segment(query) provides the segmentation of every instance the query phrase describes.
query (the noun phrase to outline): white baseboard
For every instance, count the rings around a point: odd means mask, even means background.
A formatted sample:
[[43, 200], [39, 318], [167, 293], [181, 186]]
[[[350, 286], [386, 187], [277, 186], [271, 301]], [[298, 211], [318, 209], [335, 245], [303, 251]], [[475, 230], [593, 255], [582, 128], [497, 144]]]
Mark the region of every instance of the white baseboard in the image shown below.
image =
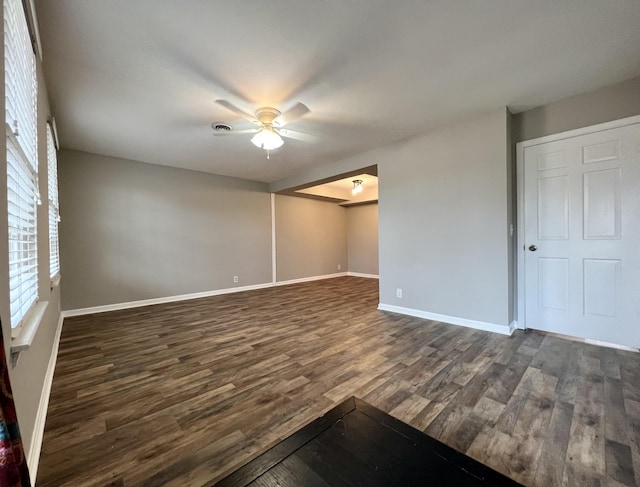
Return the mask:
[[617, 349], [625, 351], [636, 352], [640, 352], [640, 349], [633, 347], [628, 346], [609, 342], [586, 338], [584, 341], [585, 343], [599, 346]]
[[513, 333], [517, 328], [518, 330], [518, 324], [516, 320], [514, 320], [510, 323], [509, 327], [509, 331], [510, 329], [509, 335], [513, 334]]
[[510, 325], [501, 325], [462, 318], [445, 315], [397, 306], [380, 303], [378, 307], [379, 310], [392, 312], [416, 317], [466, 327], [507, 335], [512, 335], [514, 323]]
[[379, 279], [379, 275], [370, 274], [355, 272], [348, 271], [347, 274], [349, 276], [366, 278]]
[[349, 276], [379, 279], [378, 275], [350, 272], [340, 272], [338, 273], [307, 277], [283, 281], [279, 281], [247, 286], [222, 289], [195, 293], [143, 300], [120, 303], [68, 310], [62, 312], [64, 317], [69, 317], [135, 308], [158, 304], [168, 303], [233, 293], [266, 288], [314, 281], [338, 277]]
[[217, 290], [194, 293], [157, 298], [98, 306], [62, 311], [65, 317], [69, 317], [120, 310], [174, 302], [201, 298], [252, 290], [272, 287], [273, 283], [270, 282], [261, 284], [221, 289]]
[[549, 336], [555, 337], [566, 340], [593, 345], [610, 348], [637, 353], [640, 352], [640, 349], [633, 347], [628, 346], [599, 340], [580, 337], [568, 335], [542, 330], [537, 330]]
[[338, 273], [316, 276], [307, 277], [289, 280], [283, 281], [278, 281], [272, 284], [275, 286], [280, 286], [301, 283], [332, 278], [339, 277], [343, 277], [349, 274], [346, 272], [342, 272]]
[[30, 450], [27, 455], [27, 462], [32, 484], [32, 487], [35, 487], [38, 467], [45, 427], [49, 401], [57, 358], [64, 317], [61, 312], [54, 338], [51, 354], [46, 373], [41, 394], [30, 444]]
[[350, 275], [356, 275], [359, 277], [379, 277], [372, 275], [341, 272], [339, 273], [306, 277], [284, 281], [263, 283], [261, 284], [237, 287], [194, 293], [135, 301], [68, 310], [62, 312], [63, 317], [70, 317], [128, 309], [147, 306], [201, 298], [233, 293], [286, 285], [301, 283]]

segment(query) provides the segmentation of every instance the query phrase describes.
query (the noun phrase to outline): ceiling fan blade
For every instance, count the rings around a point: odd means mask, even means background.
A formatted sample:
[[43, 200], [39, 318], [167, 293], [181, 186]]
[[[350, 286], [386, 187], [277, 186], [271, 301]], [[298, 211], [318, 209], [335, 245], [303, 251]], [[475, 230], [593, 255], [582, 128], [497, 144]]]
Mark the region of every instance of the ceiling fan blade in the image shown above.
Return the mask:
[[231, 103], [225, 100], [220, 99], [215, 101], [218, 104], [233, 112], [241, 117], [254, 123], [260, 123], [256, 120], [255, 116], [248, 113], [242, 110]]
[[286, 112], [277, 117], [274, 121], [274, 125], [282, 127], [291, 122], [298, 119], [311, 111], [307, 106], [302, 103], [298, 102], [295, 106]]
[[286, 129], [279, 129], [275, 131], [283, 137], [289, 138], [306, 142], [310, 143], [314, 143], [318, 141], [318, 137], [312, 135], [297, 131]]
[[218, 132], [214, 130], [213, 135], [216, 136], [228, 136], [235, 135], [250, 134], [254, 134], [260, 129], [242, 129], [244, 130], [240, 130], [222, 131]]

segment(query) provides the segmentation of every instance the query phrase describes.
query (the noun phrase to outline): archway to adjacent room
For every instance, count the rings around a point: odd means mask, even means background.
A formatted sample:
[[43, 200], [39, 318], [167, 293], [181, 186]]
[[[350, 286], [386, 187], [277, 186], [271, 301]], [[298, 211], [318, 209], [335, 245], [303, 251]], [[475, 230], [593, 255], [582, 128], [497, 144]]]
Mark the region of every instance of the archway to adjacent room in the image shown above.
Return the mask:
[[345, 275], [378, 278], [378, 189], [377, 166], [374, 165], [280, 191], [273, 196], [274, 252], [274, 281], [279, 283]]

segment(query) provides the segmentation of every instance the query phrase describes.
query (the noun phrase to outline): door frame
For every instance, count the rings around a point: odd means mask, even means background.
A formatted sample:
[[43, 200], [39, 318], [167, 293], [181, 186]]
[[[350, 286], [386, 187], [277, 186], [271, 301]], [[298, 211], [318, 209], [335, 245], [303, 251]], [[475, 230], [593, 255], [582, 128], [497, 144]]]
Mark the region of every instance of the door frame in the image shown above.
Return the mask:
[[517, 264], [516, 268], [517, 276], [517, 329], [527, 329], [525, 318], [525, 265], [526, 243], [524, 239], [525, 224], [524, 219], [524, 152], [525, 148], [546, 143], [594, 133], [640, 123], [640, 115], [633, 116], [567, 131], [519, 142], [516, 145], [517, 207], [517, 221], [516, 242]]

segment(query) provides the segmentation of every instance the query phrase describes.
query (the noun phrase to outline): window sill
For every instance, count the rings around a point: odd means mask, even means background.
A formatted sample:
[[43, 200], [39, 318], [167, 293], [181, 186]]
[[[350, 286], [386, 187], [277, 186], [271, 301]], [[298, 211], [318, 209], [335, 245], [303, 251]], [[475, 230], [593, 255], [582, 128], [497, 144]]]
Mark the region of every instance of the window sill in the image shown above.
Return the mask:
[[20, 353], [27, 350], [32, 344], [38, 329], [48, 306], [48, 301], [38, 301], [19, 327], [12, 329], [11, 349], [10, 349], [12, 366], [14, 367], [17, 363]]

